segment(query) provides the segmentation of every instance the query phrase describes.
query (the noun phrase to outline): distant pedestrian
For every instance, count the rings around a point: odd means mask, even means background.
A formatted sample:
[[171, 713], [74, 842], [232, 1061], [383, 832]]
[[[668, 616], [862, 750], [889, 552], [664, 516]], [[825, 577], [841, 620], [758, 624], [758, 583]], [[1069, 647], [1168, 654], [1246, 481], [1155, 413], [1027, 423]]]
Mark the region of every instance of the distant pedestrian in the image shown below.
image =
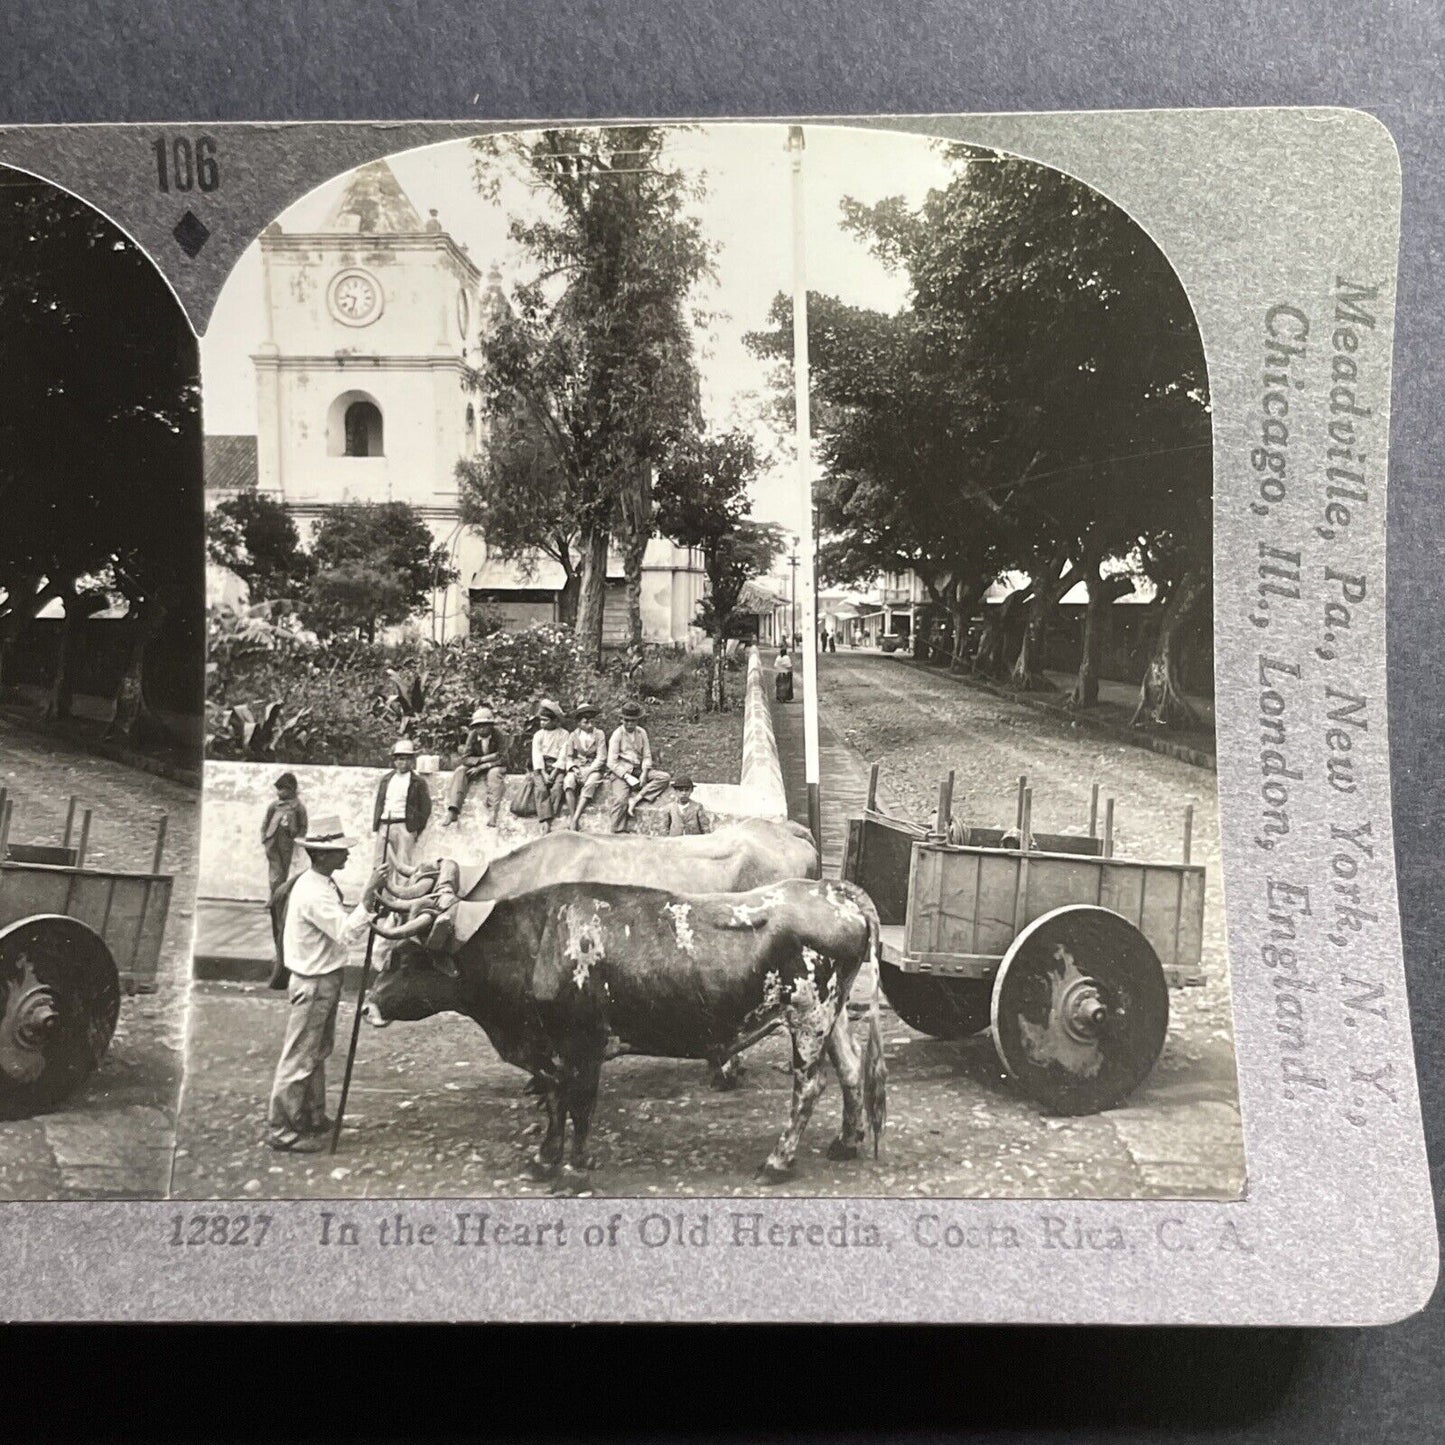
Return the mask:
[[706, 810], [692, 798], [694, 784], [690, 777], [682, 774], [672, 782], [674, 797], [669, 806], [664, 832], [671, 836], [699, 835], [711, 832], [711, 822]]
[[609, 775], [609, 811], [613, 833], [628, 831], [638, 804], [657, 800], [667, 789], [670, 779], [667, 773], [653, 768], [650, 742], [646, 729], [641, 726], [642, 710], [638, 704], [630, 702], [621, 707], [621, 724], [612, 734], [608, 744], [607, 764]]
[[281, 1152], [319, 1153], [335, 1123], [325, 1112], [325, 1062], [334, 1047], [335, 1026], [350, 938], [365, 927], [368, 916], [364, 902], [348, 911], [333, 875], [344, 867], [358, 840], [346, 836], [339, 817], [318, 817], [313, 830], [296, 840], [309, 856], [309, 867], [292, 886], [287, 903], [282, 942], [289, 1005], [284, 1039], [270, 1094], [266, 1145]]
[[578, 704], [575, 710], [577, 725], [569, 735], [564, 761], [564, 793], [572, 830], [578, 829], [581, 815], [599, 790], [606, 774], [608, 737], [596, 721], [599, 709], [593, 704], [585, 701]]
[[775, 684], [775, 697], [778, 702], [791, 702], [794, 696], [793, 675], [793, 661], [785, 643], [779, 651], [774, 662]]
[[443, 826], [450, 827], [456, 824], [472, 783], [479, 781], [484, 783], [488, 825], [497, 827], [505, 791], [507, 754], [511, 739], [497, 723], [491, 706], [481, 705], [474, 712], [463, 744], [460, 762], [451, 777], [447, 791], [447, 816]]
[[394, 745], [392, 751], [392, 770], [384, 775], [378, 783], [373, 812], [373, 830], [377, 835], [377, 865], [388, 866], [394, 861], [409, 869], [413, 862], [417, 840], [429, 821], [432, 805], [429, 787], [415, 773], [417, 750], [415, 743], [409, 738], [400, 738]]
[[288, 771], [280, 775], [274, 782], [276, 797], [267, 808], [261, 831], [262, 843], [268, 866], [268, 899], [289, 879], [296, 841], [306, 833], [308, 826], [307, 811], [299, 796], [299, 784], [294, 774]]

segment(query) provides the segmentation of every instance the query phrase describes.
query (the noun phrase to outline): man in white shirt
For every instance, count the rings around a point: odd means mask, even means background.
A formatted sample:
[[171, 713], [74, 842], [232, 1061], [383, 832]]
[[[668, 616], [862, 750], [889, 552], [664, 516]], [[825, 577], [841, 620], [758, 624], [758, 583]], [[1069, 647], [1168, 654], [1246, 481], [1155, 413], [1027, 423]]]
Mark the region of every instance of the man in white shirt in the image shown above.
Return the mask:
[[348, 940], [364, 929], [369, 919], [364, 901], [348, 911], [332, 875], [342, 868], [357, 840], [345, 835], [338, 816], [318, 817], [309, 833], [296, 841], [308, 854], [310, 866], [291, 886], [281, 938], [282, 959], [290, 975], [288, 990], [289, 1005], [285, 1036], [270, 1096], [266, 1144], [281, 1152], [320, 1152], [334, 1122], [326, 1116], [324, 1065], [332, 1050], [345, 966], [349, 959]]
[[377, 835], [377, 864], [381, 865], [396, 862], [408, 868], [413, 864], [417, 839], [428, 823], [432, 806], [429, 786], [415, 773], [417, 746], [410, 738], [399, 738], [392, 748], [392, 771], [383, 775], [378, 785], [374, 806], [373, 830]]
[[563, 715], [557, 703], [544, 699], [538, 704], [539, 728], [533, 735], [531, 754], [535, 808], [543, 833], [550, 831], [552, 819], [563, 809], [566, 774], [566, 757], [569, 734], [563, 723]]

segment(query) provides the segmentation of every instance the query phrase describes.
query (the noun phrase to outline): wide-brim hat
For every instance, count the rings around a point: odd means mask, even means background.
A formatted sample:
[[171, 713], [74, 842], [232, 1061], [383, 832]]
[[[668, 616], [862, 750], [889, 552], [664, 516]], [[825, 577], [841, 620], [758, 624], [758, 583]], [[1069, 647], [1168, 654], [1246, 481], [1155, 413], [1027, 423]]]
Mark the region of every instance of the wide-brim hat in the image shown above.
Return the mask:
[[641, 720], [644, 714], [641, 706], [634, 702], [629, 702], [622, 705], [620, 709], [620, 715], [623, 719], [631, 721]]
[[416, 743], [410, 738], [403, 737], [398, 739], [394, 744], [391, 751], [393, 756], [417, 756], [418, 750]]
[[575, 717], [581, 718], [598, 716], [599, 708], [593, 703], [584, 701], [577, 704], [574, 710]]
[[358, 839], [345, 834], [339, 815], [322, 815], [311, 820], [311, 828], [307, 835], [296, 841], [309, 851], [347, 851], [358, 846]]
[[559, 721], [563, 716], [563, 712], [559, 704], [551, 700], [545, 699], [538, 704], [537, 711], [539, 717], [551, 716]]
[[474, 725], [486, 722], [495, 722], [496, 718], [491, 708], [484, 705], [477, 708], [473, 713], [470, 722]]

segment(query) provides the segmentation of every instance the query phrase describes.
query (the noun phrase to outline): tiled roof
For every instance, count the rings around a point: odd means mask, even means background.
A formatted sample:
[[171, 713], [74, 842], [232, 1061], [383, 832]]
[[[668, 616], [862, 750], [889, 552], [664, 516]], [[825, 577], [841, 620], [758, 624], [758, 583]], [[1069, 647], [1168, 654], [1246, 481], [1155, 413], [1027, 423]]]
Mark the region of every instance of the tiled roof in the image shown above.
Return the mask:
[[232, 491], [253, 488], [258, 484], [257, 440], [255, 435], [247, 434], [205, 435], [204, 442], [204, 484], [207, 491]]

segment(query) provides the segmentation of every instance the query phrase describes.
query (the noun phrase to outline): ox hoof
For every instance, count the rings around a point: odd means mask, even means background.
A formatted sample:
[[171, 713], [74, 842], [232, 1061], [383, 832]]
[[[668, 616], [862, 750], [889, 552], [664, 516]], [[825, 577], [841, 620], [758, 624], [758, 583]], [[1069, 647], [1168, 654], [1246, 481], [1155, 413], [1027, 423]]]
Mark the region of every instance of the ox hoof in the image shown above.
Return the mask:
[[579, 1155], [574, 1155], [570, 1162], [570, 1168], [580, 1171], [595, 1171], [599, 1166], [599, 1158], [591, 1152], [585, 1152]]
[[794, 1168], [791, 1164], [785, 1165], [770, 1157], [759, 1169], [757, 1173], [758, 1180], [763, 1183], [781, 1183], [787, 1181], [793, 1176]]
[[742, 1069], [714, 1068], [711, 1073], [710, 1086], [714, 1091], [723, 1092], [731, 1091], [737, 1088], [741, 1080]]
[[836, 1161], [847, 1161], [856, 1160], [859, 1156], [860, 1150], [857, 1144], [847, 1142], [841, 1138], [835, 1138], [828, 1146], [826, 1153], [828, 1159]]
[[531, 1159], [527, 1167], [527, 1173], [532, 1180], [539, 1182], [551, 1181], [557, 1177], [560, 1166], [559, 1161], [549, 1161], [539, 1157]]

